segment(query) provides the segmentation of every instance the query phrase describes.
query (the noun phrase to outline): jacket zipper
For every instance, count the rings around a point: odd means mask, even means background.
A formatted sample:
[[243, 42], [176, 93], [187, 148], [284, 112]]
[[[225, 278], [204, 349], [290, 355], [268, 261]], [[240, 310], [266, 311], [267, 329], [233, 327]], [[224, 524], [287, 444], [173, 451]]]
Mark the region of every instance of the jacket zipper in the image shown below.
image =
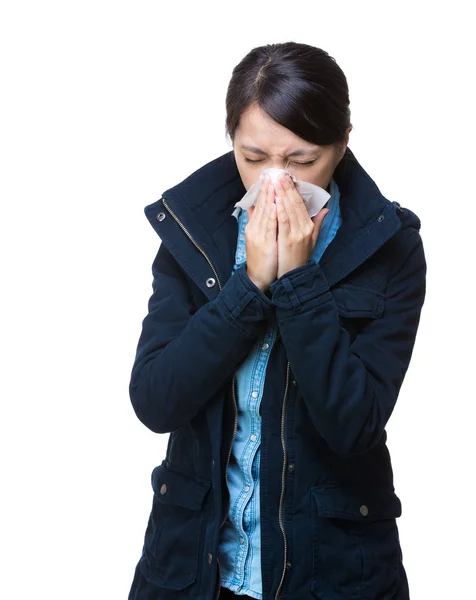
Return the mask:
[[[286, 383], [283, 403], [281, 425], [281, 439], [283, 450], [283, 460], [282, 483], [279, 511], [279, 521], [284, 540], [284, 566], [282, 576], [275, 597], [277, 599], [282, 586], [286, 570], [287, 556], [287, 543], [282, 516], [283, 503], [285, 492], [287, 457], [284, 434], [285, 412], [289, 381], [289, 370], [290, 364], [288, 361], [286, 372]], [[220, 291], [222, 287], [217, 273], [210, 260], [201, 247], [197, 244], [188, 231], [168, 205], [165, 199], [162, 199], [164, 205], [188, 237], [205, 258], [210, 266], [216, 278]], [[232, 392], [234, 408], [234, 429], [225, 467], [225, 476], [226, 486], [228, 489], [227, 470], [237, 430], [237, 408], [235, 392], [235, 376], [233, 376], [232, 385]], [[218, 584], [218, 593], [215, 600], [219, 599], [221, 591], [221, 572], [217, 552]], [[219, 528], [219, 532], [224, 524], [229, 513], [230, 501], [230, 497], [228, 493], [228, 507], [224, 518]]]
[[[233, 376], [232, 387], [232, 392], [234, 408], [234, 428], [232, 438], [229, 449], [227, 460], [225, 467], [225, 477], [226, 487], [228, 490], [227, 470], [236, 434], [237, 428], [237, 416], [238, 412], [237, 407], [235, 392], [235, 376]], [[218, 592], [215, 598], [215, 600], [219, 599], [221, 591], [221, 572], [219, 560], [217, 551], [218, 584]], [[228, 491], [228, 496], [227, 509], [225, 515], [219, 528], [219, 533], [226, 520], [229, 513], [230, 503], [230, 496]]]
[[206, 254], [201, 247], [197, 244], [188, 231], [175, 214], [171, 209], [164, 198], [162, 198], [163, 204], [171, 214], [176, 221], [188, 237], [205, 258], [210, 266], [215, 275], [220, 291], [222, 288], [221, 283], [219, 279], [218, 275], [210, 260]]
[[[213, 265], [207, 255], [199, 245], [197, 244], [188, 231], [171, 209], [164, 198], [161, 199], [164, 205], [188, 237], [205, 258], [210, 266], [215, 275], [220, 291], [222, 288], [221, 283], [218, 275]], [[235, 392], [235, 374], [232, 381], [232, 392], [234, 408], [234, 429], [229, 449], [225, 470], [225, 476], [226, 486], [228, 489], [227, 470], [236, 433], [237, 429], [237, 415], [238, 413]], [[218, 584], [218, 593], [215, 600], [219, 598], [221, 590], [221, 574], [218, 556], [217, 552]], [[228, 516], [230, 504], [230, 497], [228, 493], [228, 504], [226, 514], [219, 528], [220, 531]]]
[[282, 410], [281, 429], [281, 439], [283, 450], [282, 486], [279, 510], [279, 522], [283, 534], [284, 544], [284, 566], [281, 580], [275, 595], [275, 599], [277, 599], [282, 586], [285, 575], [287, 562], [287, 543], [282, 516], [283, 508], [283, 503], [285, 492], [287, 457], [284, 432], [286, 403], [288, 391], [289, 379], [290, 363], [287, 361], [286, 376], [286, 384]]

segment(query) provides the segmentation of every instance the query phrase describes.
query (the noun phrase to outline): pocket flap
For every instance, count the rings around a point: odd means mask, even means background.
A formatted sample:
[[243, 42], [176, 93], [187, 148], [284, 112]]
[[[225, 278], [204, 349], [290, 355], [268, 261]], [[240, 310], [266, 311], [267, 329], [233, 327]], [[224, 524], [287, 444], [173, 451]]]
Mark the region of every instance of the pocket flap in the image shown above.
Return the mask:
[[350, 284], [344, 284], [331, 289], [336, 304], [338, 308], [339, 313], [346, 317], [357, 317], [378, 318], [383, 314], [384, 306], [384, 294], [376, 290], [368, 288], [364, 288]]
[[162, 463], [154, 468], [151, 475], [151, 481], [153, 490], [158, 500], [163, 504], [178, 505], [191, 510], [201, 510], [204, 499], [211, 486], [210, 482], [201, 479], [185, 473], [180, 472], [167, 466], [164, 459]]
[[401, 501], [393, 490], [375, 490], [369, 489], [358, 492], [340, 486], [328, 487], [312, 487], [311, 492], [315, 502], [319, 516], [325, 517], [340, 518], [363, 522], [380, 519], [400, 517], [402, 513]]

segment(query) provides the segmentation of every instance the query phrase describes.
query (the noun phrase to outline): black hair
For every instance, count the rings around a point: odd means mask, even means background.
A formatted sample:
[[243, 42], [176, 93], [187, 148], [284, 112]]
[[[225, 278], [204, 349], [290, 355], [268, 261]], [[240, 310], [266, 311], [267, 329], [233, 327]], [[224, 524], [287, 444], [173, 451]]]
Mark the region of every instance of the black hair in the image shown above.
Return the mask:
[[318, 145], [340, 144], [344, 140], [346, 131], [350, 124], [349, 93], [346, 77], [334, 59], [325, 51], [307, 44], [290, 41], [283, 43], [269, 44], [252, 49], [233, 70], [226, 94], [226, 134], [233, 140], [242, 112], [256, 104], [275, 121], [306, 141]]

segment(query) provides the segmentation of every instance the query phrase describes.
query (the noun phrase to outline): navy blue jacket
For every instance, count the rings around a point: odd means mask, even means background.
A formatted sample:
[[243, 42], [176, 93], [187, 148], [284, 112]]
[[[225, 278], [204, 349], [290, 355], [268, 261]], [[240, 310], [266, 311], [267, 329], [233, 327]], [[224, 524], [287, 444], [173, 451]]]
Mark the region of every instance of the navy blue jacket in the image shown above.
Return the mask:
[[220, 527], [227, 517], [229, 497], [225, 474], [238, 422], [234, 372], [266, 329], [267, 319], [275, 312], [280, 332], [269, 361], [261, 405], [262, 428], [260, 496], [263, 600], [281, 598], [291, 600], [408, 600], [409, 594], [396, 521], [403, 509], [395, 490], [385, 427], [393, 411], [412, 354], [425, 294], [426, 264], [418, 217], [410, 210], [386, 199], [349, 149], [332, 174], [339, 187], [342, 224], [318, 264], [311, 260], [274, 281], [267, 296], [248, 278], [245, 263], [231, 276], [237, 241], [237, 222], [232, 214], [235, 204], [246, 192], [231, 151], [207, 163], [144, 209], [161, 242], [152, 266], [153, 284], [132, 370], [129, 391], [134, 411], [142, 423], [156, 433], [170, 433], [165, 460], [151, 471], [153, 498], [141, 556], [135, 572], [128, 600], [214, 600], [220, 594], [217, 546]]

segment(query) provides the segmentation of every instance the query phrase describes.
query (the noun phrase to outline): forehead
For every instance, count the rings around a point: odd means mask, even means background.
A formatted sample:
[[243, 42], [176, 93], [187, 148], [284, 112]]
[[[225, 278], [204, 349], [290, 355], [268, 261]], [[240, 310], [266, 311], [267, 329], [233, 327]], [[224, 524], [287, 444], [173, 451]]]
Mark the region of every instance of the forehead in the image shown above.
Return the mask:
[[320, 146], [307, 142], [269, 117], [260, 107], [256, 106], [247, 110], [241, 115], [239, 125], [235, 134], [235, 141], [238, 147], [250, 151], [260, 150], [266, 153], [273, 153], [285, 155], [296, 150], [305, 150], [302, 154], [311, 152], [315, 152], [321, 148]]

